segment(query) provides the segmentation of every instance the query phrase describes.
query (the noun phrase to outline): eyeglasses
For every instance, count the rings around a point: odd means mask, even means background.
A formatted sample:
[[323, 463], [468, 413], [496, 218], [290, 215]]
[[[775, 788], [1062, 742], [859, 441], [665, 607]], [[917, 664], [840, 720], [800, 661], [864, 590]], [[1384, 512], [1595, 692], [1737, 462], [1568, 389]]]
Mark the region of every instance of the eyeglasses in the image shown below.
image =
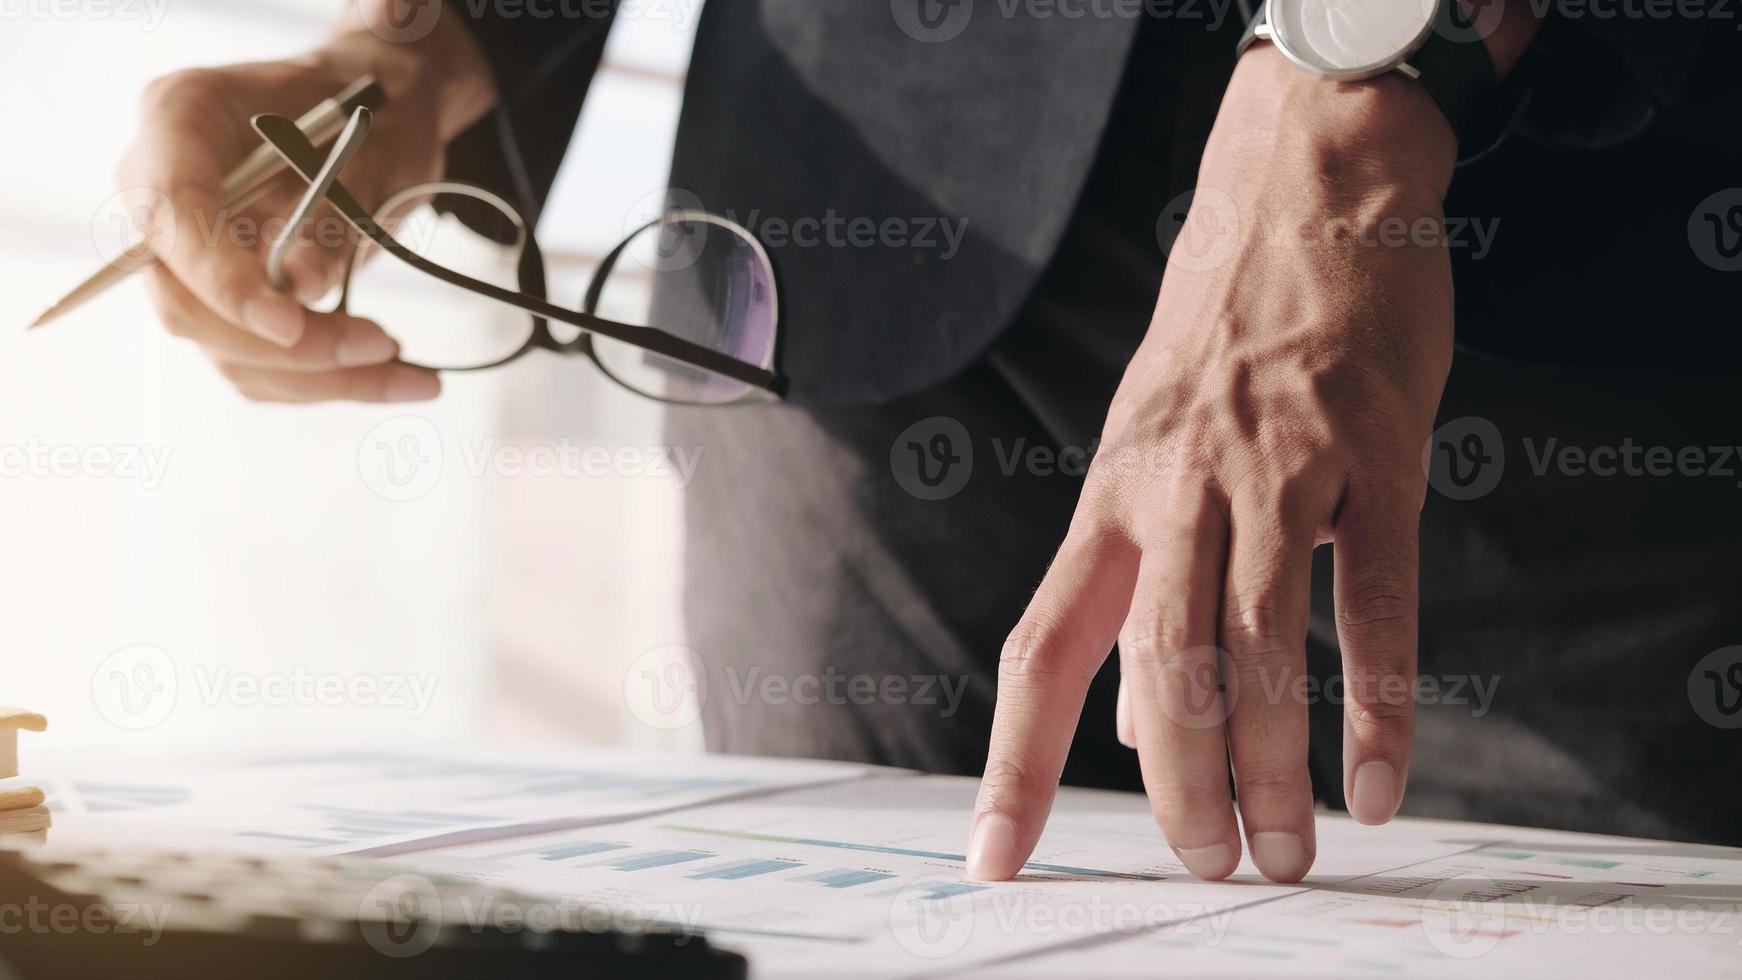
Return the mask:
[[[550, 303], [546, 297], [544, 262], [528, 223], [505, 199], [483, 188], [449, 180], [416, 185], [394, 194], [371, 216], [336, 178], [367, 137], [372, 118], [368, 108], [357, 108], [324, 158], [291, 119], [269, 113], [253, 117], [254, 130], [310, 185], [268, 253], [268, 274], [281, 290], [289, 283], [283, 267], [296, 233], [324, 200], [332, 205], [349, 226], [387, 254], [442, 282], [527, 314], [531, 325], [523, 340], [483, 355], [461, 356], [449, 363], [405, 363], [441, 371], [477, 371], [502, 366], [537, 350], [589, 357], [609, 378], [634, 393], [669, 403], [713, 406], [780, 399], [787, 382], [775, 369], [778, 334], [778, 295], [774, 270], [766, 250], [747, 229], [725, 218], [699, 210], [671, 208], [634, 230], [605, 257], [594, 273], [577, 311]], [[412, 203], [441, 196], [465, 198], [499, 213], [515, 230], [513, 253], [517, 290], [496, 285], [434, 261], [387, 232], [383, 222]], [[351, 299], [355, 254], [345, 272], [338, 309], [346, 309]], [[573, 340], [562, 340], [551, 332], [551, 320], [579, 328]]]

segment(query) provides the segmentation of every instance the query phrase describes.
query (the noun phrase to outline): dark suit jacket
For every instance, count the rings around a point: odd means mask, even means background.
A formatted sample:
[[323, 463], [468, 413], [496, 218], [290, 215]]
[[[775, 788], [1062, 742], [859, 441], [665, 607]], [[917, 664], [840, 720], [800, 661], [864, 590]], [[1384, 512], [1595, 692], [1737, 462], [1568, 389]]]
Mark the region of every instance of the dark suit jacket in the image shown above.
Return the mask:
[[[911, 231], [930, 221], [967, 222], [965, 238], [953, 256], [940, 247], [772, 247], [784, 304], [782, 364], [798, 402], [845, 403], [885, 400], [942, 381], [982, 353], [1008, 324], [1056, 249], [1098, 147], [1137, 27], [1131, 16], [1060, 17], [1062, 5], [976, 0], [710, 0], [699, 22], [671, 183], [754, 230], [771, 219], [905, 219]], [[1544, 317], [1579, 319], [1575, 292], [1597, 310], [1614, 312], [1626, 291], [1590, 293], [1593, 285], [1625, 278], [1597, 273], [1583, 250], [1593, 247], [1624, 268], [1670, 246], [1688, 254], [1687, 214], [1725, 179], [1742, 184], [1736, 125], [1735, 23], [1698, 19], [1627, 20], [1553, 15], [1525, 69], [1537, 98], [1524, 135], [1461, 175], [1453, 216], [1502, 218], [1492, 249], [1478, 257], [1459, 256], [1460, 302], [1468, 290], [1479, 313], [1463, 337], [1507, 350], [1519, 304], [1541, 303]], [[541, 201], [554, 177], [603, 46], [614, 3], [572, 4], [573, 16], [532, 16], [556, 4], [501, 5], [449, 0], [445, 15], [466, 16], [495, 73], [503, 107], [450, 148], [450, 173]], [[1230, 65], [1241, 10], [1205, 0], [1191, 3], [1156, 3], [1218, 54], [1190, 99], [1206, 100], [1206, 126]], [[1524, 337], [1536, 354], [1591, 355], [1609, 344], [1586, 329], [1577, 336], [1546, 328]], [[1735, 287], [1711, 269], [1692, 268], [1681, 295]], [[1619, 240], [1580, 241], [1571, 233], [1590, 225]], [[1560, 261], [1547, 269], [1537, 236], [1549, 238]], [[1521, 227], [1511, 248], [1507, 220]]]

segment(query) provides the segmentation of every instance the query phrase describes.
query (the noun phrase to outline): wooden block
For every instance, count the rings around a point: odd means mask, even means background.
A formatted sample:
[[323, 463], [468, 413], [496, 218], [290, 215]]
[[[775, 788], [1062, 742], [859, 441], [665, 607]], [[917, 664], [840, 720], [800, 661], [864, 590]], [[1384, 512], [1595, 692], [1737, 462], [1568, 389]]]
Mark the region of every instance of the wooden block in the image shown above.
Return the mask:
[[0, 787], [0, 815], [10, 811], [35, 807], [42, 805], [45, 799], [43, 792], [37, 787], [21, 786], [19, 787]]
[[51, 813], [44, 805], [21, 810], [0, 813], [0, 834], [31, 833], [47, 829], [51, 824]]
[[47, 722], [43, 715], [16, 708], [0, 705], [0, 779], [9, 778], [18, 774], [17, 733], [21, 730], [40, 732], [46, 729]]

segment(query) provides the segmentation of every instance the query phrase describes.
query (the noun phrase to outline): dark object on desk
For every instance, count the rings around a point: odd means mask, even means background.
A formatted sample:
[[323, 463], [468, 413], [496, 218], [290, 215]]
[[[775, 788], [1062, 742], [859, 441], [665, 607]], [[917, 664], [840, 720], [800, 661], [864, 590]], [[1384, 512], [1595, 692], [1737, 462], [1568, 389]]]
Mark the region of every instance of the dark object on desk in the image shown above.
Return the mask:
[[748, 973], [744, 958], [715, 949], [702, 936], [650, 924], [634, 928], [610, 910], [533, 898], [471, 881], [407, 871], [369, 861], [307, 858], [257, 858], [208, 852], [195, 854], [127, 847], [100, 850], [45, 846], [9, 846], [0, 841], [0, 906], [13, 911], [0, 952], [0, 968], [26, 980], [119, 977], [149, 980], [204, 976], [332, 980], [385, 976], [417, 978], [564, 977], [744, 978]]

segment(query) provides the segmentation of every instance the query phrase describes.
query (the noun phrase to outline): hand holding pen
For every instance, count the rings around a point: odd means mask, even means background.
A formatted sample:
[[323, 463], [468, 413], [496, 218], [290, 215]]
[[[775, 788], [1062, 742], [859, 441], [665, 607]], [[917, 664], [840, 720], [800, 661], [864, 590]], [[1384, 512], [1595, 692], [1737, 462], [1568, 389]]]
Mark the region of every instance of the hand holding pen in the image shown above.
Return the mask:
[[[120, 170], [121, 187], [147, 189], [151, 205], [140, 223], [151, 256], [126, 258], [89, 280], [39, 322], [45, 322], [142, 267], [155, 312], [171, 333], [196, 343], [231, 383], [252, 400], [306, 402], [333, 400], [406, 401], [432, 399], [441, 389], [436, 374], [398, 363], [399, 346], [377, 323], [344, 313], [308, 310], [335, 286], [358, 238], [328, 205], [315, 213], [285, 260], [293, 296], [273, 288], [265, 257], [307, 185], [265, 169], [253, 155], [264, 148], [249, 119], [261, 112], [291, 116], [318, 142], [338, 131], [356, 103], [392, 92], [392, 110], [382, 113], [372, 143], [345, 168], [345, 183], [371, 208], [395, 188], [436, 178], [444, 167], [447, 143], [486, 110], [493, 95], [486, 70], [462, 24], [456, 22], [413, 44], [391, 44], [359, 25], [310, 55], [290, 60], [179, 72], [154, 83], [143, 98], [139, 133]], [[277, 171], [278, 156], [265, 149], [271, 171]], [[360, 79], [371, 74], [382, 83], [376, 90]]]

